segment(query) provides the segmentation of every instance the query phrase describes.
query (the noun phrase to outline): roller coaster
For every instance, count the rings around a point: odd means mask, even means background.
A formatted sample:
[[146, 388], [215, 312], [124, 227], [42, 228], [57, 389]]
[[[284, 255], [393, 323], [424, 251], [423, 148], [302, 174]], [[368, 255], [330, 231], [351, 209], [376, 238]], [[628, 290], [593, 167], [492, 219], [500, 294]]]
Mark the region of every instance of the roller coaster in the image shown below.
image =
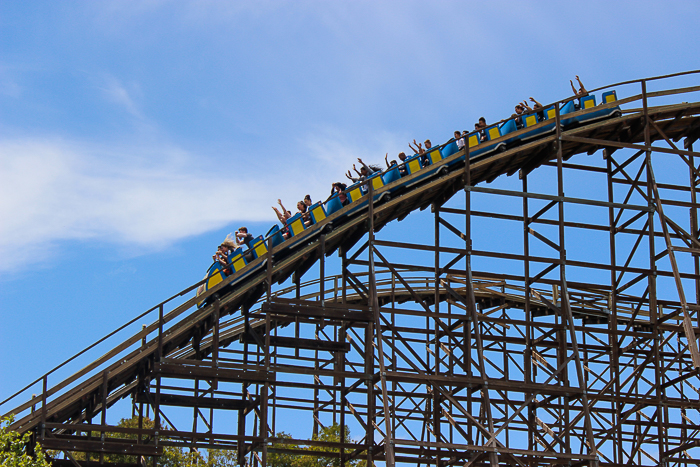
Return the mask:
[[[512, 117], [467, 136], [463, 149], [453, 139], [347, 188], [347, 206], [336, 195], [312, 206], [308, 226], [299, 215], [288, 221], [289, 239], [275, 226], [253, 242], [249, 251], [235, 251], [228, 266], [213, 264], [204, 280], [151, 308], [0, 403], [0, 412], [16, 416], [11, 429], [32, 434], [32, 440], [55, 452], [54, 465], [104, 465], [110, 454], [131, 455], [131, 466], [155, 462], [167, 446], [233, 451], [240, 465], [268, 465], [269, 453], [306, 454], [337, 458], [339, 465], [363, 459], [370, 465], [687, 465], [700, 463], [700, 355], [696, 344], [700, 317], [700, 236], [696, 193], [700, 175], [692, 145], [700, 136], [700, 86], [674, 87], [676, 81], [698, 78], [700, 70], [615, 84], [526, 113], [518, 122]], [[379, 238], [380, 231], [392, 222], [429, 207], [435, 229], [434, 243]], [[331, 423], [340, 425], [339, 441], [278, 437], [278, 427], [290, 419], [307, 421], [314, 434]], [[138, 428], [115, 427], [113, 416], [127, 404], [139, 422]], [[484, 185], [517, 172], [519, 187], [497, 188]], [[327, 258], [335, 252], [340, 258], [340, 273], [327, 275]], [[476, 231], [497, 231], [501, 241], [484, 240]], [[491, 209], [476, 208], [480, 199], [499, 200]], [[319, 279], [302, 281], [304, 274], [317, 265]], [[344, 442], [346, 426], [361, 438]], [[565, 173], [571, 181], [566, 191], [584, 193], [579, 197], [565, 195]], [[180, 426], [183, 409], [190, 413], [187, 430]], [[152, 412], [154, 427], [142, 423]]]

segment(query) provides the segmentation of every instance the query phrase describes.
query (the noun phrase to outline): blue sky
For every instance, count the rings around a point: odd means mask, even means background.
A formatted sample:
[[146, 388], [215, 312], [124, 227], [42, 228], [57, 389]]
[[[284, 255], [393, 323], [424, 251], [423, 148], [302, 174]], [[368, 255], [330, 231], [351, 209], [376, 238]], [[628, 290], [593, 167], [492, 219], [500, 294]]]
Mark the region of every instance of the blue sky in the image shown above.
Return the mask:
[[452, 2], [188, 1], [16, 2], [0, 0], [0, 345], [0, 399], [137, 314], [200, 279], [209, 264], [213, 247], [242, 223], [261, 234], [276, 220], [270, 207], [280, 197], [290, 209], [308, 192], [314, 200], [326, 197], [330, 187], [358, 156], [371, 163], [407, 150], [407, 141], [431, 138], [434, 143], [448, 140], [455, 129], [471, 129], [480, 115], [491, 121], [510, 115], [514, 103], [530, 96], [546, 103], [569, 96], [569, 81], [578, 73], [589, 89], [619, 81], [700, 68], [697, 2], [618, 1], [614, 2]]

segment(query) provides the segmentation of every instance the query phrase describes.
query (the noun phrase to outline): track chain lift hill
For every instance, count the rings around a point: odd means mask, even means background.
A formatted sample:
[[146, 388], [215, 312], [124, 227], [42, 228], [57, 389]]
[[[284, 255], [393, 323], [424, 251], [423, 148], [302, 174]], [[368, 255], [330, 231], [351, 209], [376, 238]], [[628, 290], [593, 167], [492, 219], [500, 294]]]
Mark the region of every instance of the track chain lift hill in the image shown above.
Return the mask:
[[[615, 84], [595, 91], [617, 90], [615, 102], [568, 112], [566, 101], [553, 104], [551, 118], [536, 120], [531, 127], [491, 135], [487, 146], [472, 145], [443, 157], [401, 179], [368, 186], [353, 202], [276, 245], [269, 240], [239, 269], [213, 283], [208, 278], [152, 308], [2, 402], [0, 412], [16, 414], [12, 429], [31, 433], [44, 449], [58, 450], [55, 465], [104, 465], [112, 454], [128, 454], [138, 466], [155, 462], [167, 446], [233, 451], [241, 464], [268, 465], [270, 453], [309, 454], [388, 465], [508, 465], [517, 466], [572, 465], [694, 465], [700, 463], [700, 356], [697, 345], [700, 323], [700, 240], [697, 192], [700, 170], [693, 146], [700, 135], [700, 86], [677, 88], [675, 82], [700, 77], [700, 71]], [[379, 231], [389, 223], [429, 207], [435, 236], [409, 242], [410, 233], [383, 239]], [[336, 442], [276, 437], [288, 420], [313, 432], [338, 423], [341, 433]], [[137, 428], [118, 428], [110, 411], [123, 410], [126, 403], [140, 423]], [[483, 184], [514, 173], [514, 187], [500, 188]], [[621, 112], [586, 122], [585, 116], [613, 106]], [[341, 256], [339, 271], [328, 271], [332, 252]], [[316, 266], [321, 279], [302, 281], [303, 275]], [[529, 130], [543, 129], [535, 138], [517, 139]], [[84, 366], [66, 378], [63, 373], [80, 361]], [[207, 283], [205, 294], [193, 296], [200, 284]], [[344, 442], [346, 425], [351, 430], [353, 441]], [[277, 287], [292, 276], [292, 287]], [[299, 445], [328, 450], [301, 451]], [[156, 426], [143, 425], [148, 415]]]

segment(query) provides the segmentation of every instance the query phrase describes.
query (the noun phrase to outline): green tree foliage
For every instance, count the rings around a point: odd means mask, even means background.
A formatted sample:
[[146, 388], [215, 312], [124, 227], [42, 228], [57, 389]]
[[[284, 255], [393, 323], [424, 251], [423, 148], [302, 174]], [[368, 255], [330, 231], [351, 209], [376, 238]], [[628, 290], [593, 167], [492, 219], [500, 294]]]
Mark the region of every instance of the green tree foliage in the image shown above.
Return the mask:
[[[299, 445], [292, 443], [278, 443], [272, 444], [268, 457], [268, 466], [275, 467], [341, 467], [338, 448]], [[186, 449], [172, 446], [164, 446], [163, 455], [157, 459], [157, 466], [162, 467], [238, 467], [235, 451], [217, 450], [207, 450], [205, 454], [195, 451], [190, 452]], [[9, 449], [10, 443], [5, 441], [5, 434], [3, 430], [2, 446], [3, 450], [3, 462], [0, 467], [50, 467], [41, 451], [37, 455], [35, 463], [20, 462], [10, 463], [5, 463], [4, 452]], [[339, 423], [331, 426], [322, 428], [319, 434], [312, 437], [313, 441], [336, 443], [341, 441]], [[104, 454], [104, 463], [127, 463], [134, 464], [139, 462], [135, 456], [112, 454]], [[127, 419], [123, 419], [118, 423], [117, 427], [134, 429], [138, 428], [138, 416]], [[138, 435], [126, 433], [108, 432], [104, 436], [115, 439], [135, 440]], [[363, 460], [345, 461], [344, 467], [365, 467], [367, 463]], [[148, 430], [153, 429], [154, 421], [144, 417], [142, 428]], [[308, 454], [293, 454], [273, 451], [276, 449], [288, 449], [310, 453]], [[79, 461], [88, 459], [85, 453], [73, 453], [73, 457]], [[343, 442], [347, 443], [351, 442], [349, 430], [346, 426]], [[289, 434], [282, 432], [277, 434], [277, 438], [292, 439]], [[92, 432], [91, 436], [97, 440], [100, 436], [100, 432]], [[26, 444], [26, 440], [20, 443], [23, 450]], [[93, 453], [89, 460], [98, 460]], [[18, 438], [19, 434], [13, 433]]]
[[[207, 466], [207, 462], [200, 452], [196, 451], [189, 452], [185, 449], [166, 445], [163, 449], [163, 455], [157, 458], [157, 466], [162, 467], [203, 467]], [[139, 463], [138, 457], [119, 454], [106, 454], [104, 457], [104, 463]], [[128, 433], [110, 432], [106, 432], [104, 437], [115, 439], [132, 440], [136, 440], [138, 435]], [[137, 429], [139, 421], [138, 417], [131, 417], [133, 418], [123, 419], [116, 425], [121, 428]], [[154, 421], [145, 417], [142, 420], [142, 429], [149, 430], [154, 428]], [[79, 461], [87, 459], [86, 453], [73, 453], [73, 457]], [[91, 436], [97, 439], [100, 437], [100, 432], [92, 432]], [[95, 455], [90, 455], [90, 460], [96, 460]]]
[[[162, 455], [157, 460], [157, 467], [237, 467], [238, 463], [234, 452], [221, 450], [206, 450], [206, 456], [199, 451], [192, 451], [182, 448], [170, 446], [164, 446]], [[105, 454], [104, 463], [138, 463], [138, 458], [134, 456], [115, 454]], [[137, 429], [139, 421], [137, 416], [127, 419], [123, 419], [116, 425], [121, 428]], [[107, 432], [105, 436], [112, 439], [135, 440], [138, 435], [125, 433]], [[154, 421], [145, 417], [142, 420], [142, 429], [149, 430], [153, 429], [155, 425]], [[73, 457], [78, 461], [87, 459], [86, 453], [73, 453]], [[91, 437], [100, 438], [100, 432], [92, 432]], [[97, 456], [91, 455], [91, 460], [96, 460]]]
[[225, 450], [207, 450], [207, 467], [236, 467], [239, 465], [237, 459], [237, 455], [235, 451]]
[[26, 432], [23, 436], [16, 432], [9, 430], [9, 427], [13, 421], [13, 417], [9, 417], [0, 419], [0, 467], [49, 467], [50, 465], [45, 456], [40, 446], [37, 443], [34, 457], [28, 453], [28, 449], [30, 434]]
[[[270, 447], [274, 448], [302, 450], [315, 453], [300, 455], [273, 452], [268, 455], [269, 465], [273, 467], [341, 467], [338, 448], [334, 448], [315, 446], [300, 447], [294, 444], [280, 443], [275, 443]], [[337, 443], [341, 441], [340, 432], [340, 425], [336, 423], [331, 426], [322, 428], [319, 434], [312, 437], [313, 441], [333, 442]], [[364, 461], [346, 461], [343, 467], [364, 467], [367, 463]], [[343, 442], [347, 443], [351, 443], [350, 432], [346, 425]], [[283, 432], [277, 434], [277, 438], [291, 439], [291, 436]], [[328, 453], [326, 456], [320, 453]]]
[[[297, 456], [288, 453], [276, 452], [268, 452], [268, 462], [271, 467], [296, 467], [294, 461]], [[273, 443], [270, 448], [287, 449], [293, 449], [295, 450], [300, 449], [298, 445], [291, 443]], [[277, 438], [288, 439], [292, 439], [291, 435], [280, 431], [276, 436]]]

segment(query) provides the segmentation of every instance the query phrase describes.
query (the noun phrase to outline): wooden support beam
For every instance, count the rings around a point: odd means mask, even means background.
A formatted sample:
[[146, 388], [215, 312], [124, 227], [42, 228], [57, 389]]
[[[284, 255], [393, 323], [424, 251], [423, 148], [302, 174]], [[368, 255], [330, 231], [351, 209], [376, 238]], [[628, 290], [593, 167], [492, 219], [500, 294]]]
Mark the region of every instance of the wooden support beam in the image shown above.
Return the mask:
[[336, 306], [327, 303], [323, 305], [311, 305], [307, 302], [299, 300], [288, 300], [277, 298], [269, 303], [263, 303], [262, 309], [264, 313], [286, 316], [297, 316], [310, 318], [333, 319], [346, 321], [365, 322], [372, 320], [372, 315], [367, 308], [359, 306]]
[[[282, 347], [299, 349], [316, 350], [334, 352], [350, 352], [350, 344], [348, 343], [337, 342], [289, 337], [275, 336], [270, 336], [270, 347]], [[254, 337], [249, 334], [240, 334], [240, 342], [251, 344], [255, 344], [257, 341]]]
[[47, 438], [42, 441], [42, 446], [44, 449], [86, 452], [108, 454], [143, 456], [160, 456], [163, 452], [163, 447], [159, 446], [144, 444], [136, 444], [136, 439], [133, 443], [113, 442], [107, 438], [105, 441], [95, 440], [89, 440], [75, 437], [65, 438]]
[[245, 382], [254, 383], [275, 382], [275, 374], [270, 372], [260, 371], [249, 371], [210, 366], [205, 363], [199, 365], [188, 363], [178, 363], [172, 360], [164, 362], [156, 362], [154, 366], [154, 373], [163, 377], [181, 379], [215, 379], [226, 382]]
[[[102, 463], [102, 464], [98, 461], [91, 461], [81, 460], [79, 463], [80, 467], [106, 467], [104, 466], [113, 467], [142, 467], [141, 463], [126, 463], [122, 462], [112, 463]], [[75, 464], [69, 459], [55, 459], [50, 462], [53, 467], [75, 467]]]
[[[242, 401], [239, 399], [231, 399], [207, 397], [199, 397], [176, 394], [160, 394], [160, 406], [192, 407], [230, 410], [246, 410], [258, 404], [253, 401]], [[155, 394], [138, 393], [136, 397], [136, 402], [149, 403], [155, 399]]]

